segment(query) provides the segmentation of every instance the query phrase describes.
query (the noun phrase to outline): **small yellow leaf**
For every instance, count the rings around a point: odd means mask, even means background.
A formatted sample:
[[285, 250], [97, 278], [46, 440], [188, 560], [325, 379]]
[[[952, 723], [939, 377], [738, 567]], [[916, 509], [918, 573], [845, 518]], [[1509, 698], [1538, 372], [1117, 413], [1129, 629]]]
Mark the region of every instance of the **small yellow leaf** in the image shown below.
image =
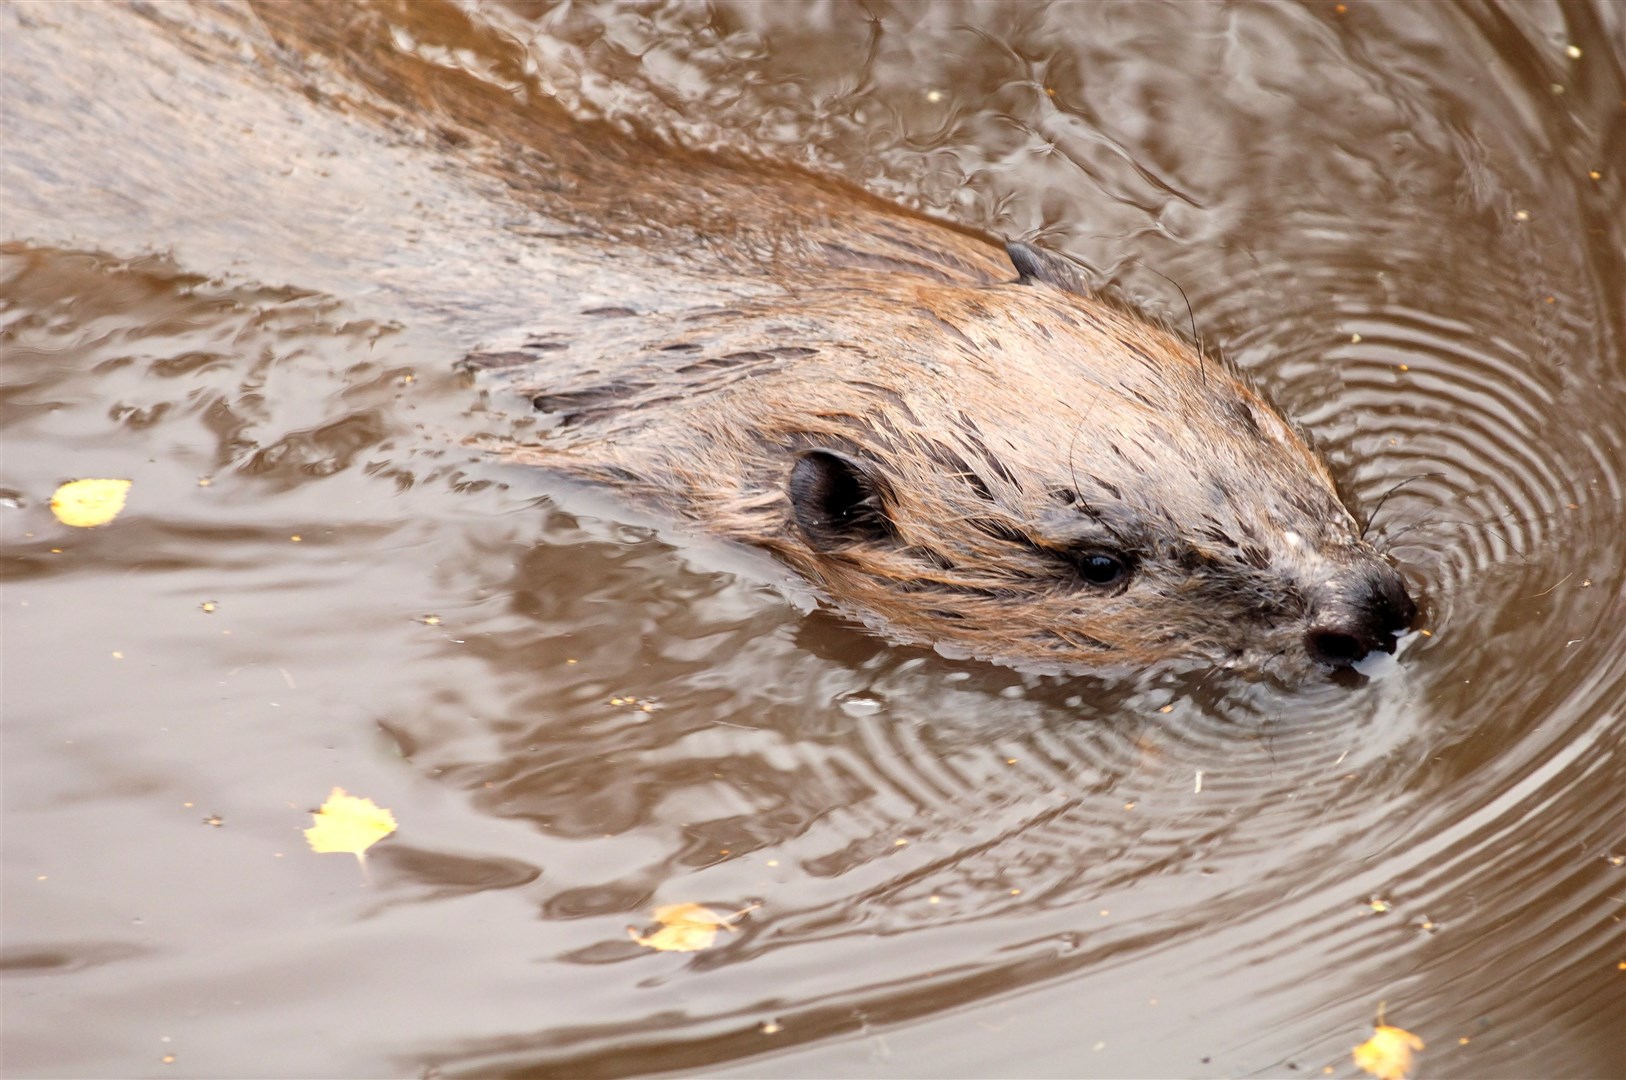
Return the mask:
[[713, 945], [719, 929], [733, 930], [732, 919], [737, 916], [723, 916], [699, 904], [684, 903], [659, 907], [651, 915], [661, 928], [647, 937], [638, 934], [636, 928], [628, 927], [629, 936], [638, 944], [661, 951], [688, 952], [705, 950]]
[[363, 862], [366, 849], [396, 829], [396, 822], [390, 810], [378, 807], [372, 800], [350, 796], [341, 788], [334, 788], [326, 802], [313, 814], [314, 824], [304, 831], [311, 849], [317, 853], [343, 852], [355, 854]]
[[105, 524], [113, 520], [123, 508], [132, 481], [121, 479], [82, 479], [65, 483], [58, 487], [52, 497], [50, 506], [57, 519], [65, 525], [86, 528]]
[[1353, 1050], [1353, 1058], [1356, 1065], [1372, 1076], [1384, 1080], [1404, 1080], [1412, 1068], [1414, 1052], [1424, 1049], [1424, 1041], [1410, 1032], [1400, 1028], [1379, 1024], [1371, 1038]]

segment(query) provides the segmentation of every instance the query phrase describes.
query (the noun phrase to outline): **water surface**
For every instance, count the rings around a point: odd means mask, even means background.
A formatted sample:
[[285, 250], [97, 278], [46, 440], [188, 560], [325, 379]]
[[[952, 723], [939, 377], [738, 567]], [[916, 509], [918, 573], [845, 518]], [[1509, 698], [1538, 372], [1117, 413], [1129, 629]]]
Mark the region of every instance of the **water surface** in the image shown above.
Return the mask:
[[[39, 1076], [788, 1075], [1342, 1076], [1378, 1013], [1425, 1038], [1425, 1076], [1626, 1076], [1626, 531], [1626, 22], [1618, 5], [1379, 5], [767, 5], [8, 6], [0, 10], [0, 406], [3, 600], [4, 1050], [8, 1073]], [[786, 164], [968, 227], [1066, 250], [1103, 283], [1231, 356], [1310, 432], [1426, 602], [1425, 627], [1379, 679], [1285, 688], [1230, 675], [1109, 682], [1041, 677], [889, 645], [791, 601], [758, 566], [496, 462], [485, 450], [527, 437], [529, 419], [452, 368], [464, 351], [512, 332], [590, 326], [589, 311], [760, 289], [728, 262], [796, 227], [795, 199], [850, 201], [854, 233], [876, 206]], [[309, 854], [298, 829], [335, 784], [391, 807], [402, 825], [368, 860]], [[629, 940], [657, 905], [691, 901], [748, 915], [711, 951], [661, 955]], [[86, 475], [133, 479], [129, 508], [111, 526], [68, 530], [47, 509], [57, 483]], [[785, 218], [738, 220], [744, 190], [784, 192]]]

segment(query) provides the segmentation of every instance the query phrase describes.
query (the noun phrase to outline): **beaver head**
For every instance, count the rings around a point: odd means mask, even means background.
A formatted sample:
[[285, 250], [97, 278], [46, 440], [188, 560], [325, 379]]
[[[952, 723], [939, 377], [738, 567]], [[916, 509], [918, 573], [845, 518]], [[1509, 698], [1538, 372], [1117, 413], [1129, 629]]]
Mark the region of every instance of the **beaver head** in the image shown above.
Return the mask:
[[1068, 670], [1129, 668], [1182, 658], [1221, 663], [1349, 666], [1373, 650], [1390, 651], [1415, 612], [1401, 576], [1365, 539], [1322, 462], [1272, 407], [1232, 372], [1166, 331], [1084, 295], [1070, 265], [1020, 244], [1010, 246], [1016, 281], [862, 266], [800, 284], [790, 296], [719, 310], [641, 316], [618, 345], [595, 350], [628, 358], [613, 371], [592, 367], [527, 389], [552, 425], [543, 441], [510, 456], [613, 487], [715, 536], [766, 550], [807, 578], [834, 606], [897, 639], [931, 645], [948, 654]]

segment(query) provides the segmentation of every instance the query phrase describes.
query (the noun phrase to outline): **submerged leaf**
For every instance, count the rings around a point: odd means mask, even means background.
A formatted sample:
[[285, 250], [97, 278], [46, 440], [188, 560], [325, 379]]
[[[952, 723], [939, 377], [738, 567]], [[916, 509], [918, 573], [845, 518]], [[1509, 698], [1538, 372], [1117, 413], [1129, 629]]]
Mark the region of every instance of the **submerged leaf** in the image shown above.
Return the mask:
[[131, 481], [122, 479], [82, 479], [65, 483], [58, 487], [52, 497], [50, 506], [54, 515], [65, 525], [84, 528], [99, 526], [112, 521], [123, 509]]
[[317, 853], [340, 852], [351, 853], [364, 862], [365, 850], [397, 828], [396, 822], [390, 810], [378, 807], [372, 800], [350, 796], [341, 788], [335, 787], [323, 806], [313, 814], [314, 824], [303, 831], [311, 848]]
[[1404, 1080], [1412, 1068], [1414, 1052], [1424, 1049], [1424, 1041], [1409, 1031], [1379, 1023], [1370, 1039], [1353, 1049], [1353, 1057], [1356, 1065], [1378, 1080]]
[[661, 928], [647, 937], [638, 934], [636, 928], [628, 927], [629, 936], [637, 943], [656, 950], [681, 952], [700, 951], [710, 947], [714, 944], [719, 929], [733, 930], [732, 919], [738, 916], [723, 916], [695, 902], [657, 907], [651, 915]]

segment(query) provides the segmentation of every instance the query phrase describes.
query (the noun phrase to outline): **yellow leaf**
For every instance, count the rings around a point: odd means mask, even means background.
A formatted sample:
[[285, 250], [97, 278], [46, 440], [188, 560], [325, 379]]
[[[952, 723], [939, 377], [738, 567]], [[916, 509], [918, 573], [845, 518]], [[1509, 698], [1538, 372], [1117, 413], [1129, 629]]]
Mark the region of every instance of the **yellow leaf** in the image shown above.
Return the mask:
[[1369, 1074], [1382, 1080], [1404, 1080], [1412, 1068], [1414, 1052], [1424, 1049], [1424, 1041], [1410, 1032], [1400, 1028], [1378, 1024], [1371, 1039], [1353, 1049], [1354, 1063]]
[[132, 481], [121, 479], [81, 479], [62, 484], [53, 494], [50, 505], [55, 517], [65, 525], [88, 528], [105, 524], [113, 520], [123, 508]]
[[355, 854], [363, 862], [366, 849], [396, 829], [396, 822], [390, 810], [378, 807], [372, 800], [350, 796], [342, 788], [334, 788], [326, 802], [313, 814], [314, 824], [304, 831], [311, 849], [317, 853], [343, 852]]
[[628, 932], [632, 939], [641, 945], [662, 951], [690, 952], [703, 950], [713, 945], [719, 929], [733, 930], [732, 919], [737, 916], [722, 916], [699, 904], [685, 903], [659, 907], [651, 914], [661, 928], [647, 937], [638, 934], [636, 928], [629, 927]]

